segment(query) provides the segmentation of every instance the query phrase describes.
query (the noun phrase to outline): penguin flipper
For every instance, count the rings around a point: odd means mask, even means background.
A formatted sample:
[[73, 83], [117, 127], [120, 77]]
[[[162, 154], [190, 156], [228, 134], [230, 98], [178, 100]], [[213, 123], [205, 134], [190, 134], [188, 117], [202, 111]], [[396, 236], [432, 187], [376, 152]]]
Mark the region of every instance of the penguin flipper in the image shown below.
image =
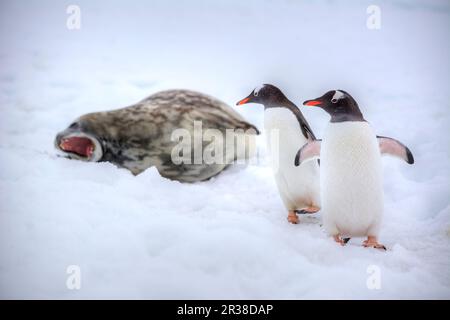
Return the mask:
[[298, 152], [297, 153], [295, 159], [295, 166], [298, 166], [304, 162], [315, 159], [319, 159], [320, 157], [321, 140], [314, 140], [310, 142], [309, 142], [302, 146]]
[[407, 147], [399, 141], [392, 138], [381, 136], [377, 136], [381, 154], [388, 154], [394, 156], [403, 160], [409, 164], [414, 164], [414, 158], [411, 152], [408, 147]]

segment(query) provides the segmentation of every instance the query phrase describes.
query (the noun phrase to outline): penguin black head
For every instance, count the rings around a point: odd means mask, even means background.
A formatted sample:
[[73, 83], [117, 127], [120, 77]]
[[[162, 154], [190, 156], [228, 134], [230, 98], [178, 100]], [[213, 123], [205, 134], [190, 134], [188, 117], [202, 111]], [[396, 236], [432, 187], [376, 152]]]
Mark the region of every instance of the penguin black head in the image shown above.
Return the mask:
[[264, 84], [256, 88], [245, 98], [237, 102], [236, 105], [241, 105], [249, 103], [258, 103], [264, 105], [265, 111], [269, 108], [286, 108], [292, 112], [297, 119], [303, 135], [306, 139], [310, 139], [315, 140], [315, 136], [311, 128], [298, 107], [291, 101], [286, 97], [280, 89], [273, 85], [269, 84]]
[[314, 106], [319, 107], [326, 111], [331, 117], [331, 122], [356, 121], [365, 121], [357, 103], [352, 96], [343, 90], [331, 90], [326, 93], [322, 96], [318, 98], [311, 100], [306, 100], [302, 105], [309, 106]]
[[286, 104], [286, 103], [290, 102], [282, 92], [282, 91], [275, 86], [270, 84], [264, 84], [261, 86], [256, 88], [245, 98], [236, 103], [236, 105], [241, 105], [249, 103], [257, 103], [262, 104], [266, 107], [268, 107]]

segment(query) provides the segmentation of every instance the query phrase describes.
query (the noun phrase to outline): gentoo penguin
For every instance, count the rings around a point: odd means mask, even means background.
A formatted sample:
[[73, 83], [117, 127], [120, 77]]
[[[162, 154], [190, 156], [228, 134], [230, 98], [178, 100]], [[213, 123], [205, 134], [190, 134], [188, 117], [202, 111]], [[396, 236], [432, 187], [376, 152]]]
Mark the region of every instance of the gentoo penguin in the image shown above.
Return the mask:
[[[55, 146], [68, 158], [94, 162], [108, 161], [126, 169], [137, 175], [153, 165], [163, 177], [182, 182], [194, 182], [206, 180], [218, 174], [233, 162], [248, 157], [250, 148], [248, 144], [239, 150], [232, 148], [225, 150], [223, 161], [210, 162], [204, 161], [202, 151], [213, 143], [224, 145], [214, 146], [220, 149], [225, 148], [225, 139], [206, 139], [207, 130], [217, 132], [226, 138], [229, 131], [235, 133], [234, 138], [242, 134], [251, 142], [254, 135], [258, 133], [257, 128], [243, 119], [238, 113], [225, 103], [210, 96], [197, 92], [186, 90], [169, 90], [156, 93], [141, 101], [128, 107], [109, 111], [92, 113], [79, 117], [66, 129], [55, 136]], [[199, 161], [173, 161], [173, 153], [180, 144], [181, 139], [189, 160], [199, 154]], [[175, 132], [187, 134], [177, 141]], [[201, 139], [196, 143], [196, 135]], [[196, 153], [195, 146], [201, 151]]]
[[264, 125], [268, 149], [272, 157], [272, 165], [277, 186], [282, 200], [288, 211], [288, 221], [294, 224], [298, 223], [298, 217], [296, 213], [316, 213], [320, 208], [320, 193], [319, 188], [320, 182], [318, 161], [310, 162], [298, 167], [294, 166], [293, 160], [299, 148], [315, 138], [313, 131], [297, 106], [292, 102], [276, 86], [265, 84], [251, 91], [249, 96], [239, 101], [236, 105], [242, 105], [248, 103], [258, 103], [264, 105]]
[[336, 242], [344, 245], [343, 236], [356, 237], [366, 236], [363, 246], [386, 249], [382, 244], [378, 243], [378, 237], [383, 210], [383, 200], [381, 154], [389, 154], [400, 158], [410, 164], [414, 163], [413, 155], [407, 147], [398, 141], [387, 137], [376, 136], [368, 122], [364, 118], [357, 103], [350, 94], [342, 90], [333, 90], [316, 99], [304, 101], [303, 105], [319, 107], [326, 111], [331, 117], [322, 140], [317, 140], [309, 143], [300, 149], [295, 159], [295, 165], [304, 164], [308, 160], [320, 158], [320, 166], [321, 196], [324, 227], [329, 235], [333, 236]]

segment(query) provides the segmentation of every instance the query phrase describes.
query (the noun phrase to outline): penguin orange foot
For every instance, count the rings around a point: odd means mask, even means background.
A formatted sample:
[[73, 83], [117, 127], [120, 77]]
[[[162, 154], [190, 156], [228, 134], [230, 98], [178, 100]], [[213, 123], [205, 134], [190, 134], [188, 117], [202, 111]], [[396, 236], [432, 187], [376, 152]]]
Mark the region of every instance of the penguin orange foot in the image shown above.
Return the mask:
[[336, 242], [343, 246], [345, 246], [349, 239], [350, 238], [344, 238], [346, 239], [340, 238], [342, 237], [338, 234], [333, 237], [335, 241]]
[[288, 222], [292, 223], [293, 224], [298, 224], [299, 220], [299, 219], [295, 211], [290, 211], [288, 212], [288, 216], [287, 218]]
[[368, 236], [368, 239], [363, 242], [363, 246], [366, 247], [370, 247], [378, 249], [386, 250], [386, 247], [378, 242], [376, 237], [374, 236]]
[[311, 206], [312, 207], [307, 207], [300, 210], [298, 210], [294, 211], [298, 214], [313, 214], [319, 211], [321, 209], [317, 207]]

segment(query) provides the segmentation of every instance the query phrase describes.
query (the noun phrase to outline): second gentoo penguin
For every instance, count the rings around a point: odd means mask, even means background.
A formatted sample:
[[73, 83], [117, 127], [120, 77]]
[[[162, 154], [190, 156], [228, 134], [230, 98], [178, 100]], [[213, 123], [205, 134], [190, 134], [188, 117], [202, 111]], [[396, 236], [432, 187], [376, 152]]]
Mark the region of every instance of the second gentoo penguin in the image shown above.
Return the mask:
[[336, 242], [344, 244], [343, 236], [354, 237], [366, 236], [363, 246], [385, 249], [378, 241], [378, 237], [383, 210], [383, 196], [381, 154], [389, 154], [400, 158], [410, 164], [414, 163], [413, 155], [407, 147], [398, 141], [387, 137], [376, 136], [368, 122], [364, 118], [357, 103], [350, 94], [342, 90], [333, 90], [316, 99], [304, 101], [303, 105], [320, 107], [330, 115], [331, 119], [327, 127], [322, 141], [317, 140], [309, 143], [300, 149], [295, 159], [296, 165], [320, 157], [321, 196], [324, 227], [329, 235], [333, 236]]
[[241, 105], [249, 103], [258, 103], [264, 105], [264, 123], [267, 145], [272, 158], [272, 164], [277, 185], [281, 198], [288, 211], [288, 221], [295, 224], [299, 222], [297, 213], [316, 213], [320, 208], [320, 189], [319, 165], [317, 161], [306, 163], [299, 167], [294, 166], [293, 160], [299, 148], [309, 141], [315, 141], [315, 136], [313, 131], [297, 106], [292, 102], [276, 86], [266, 84], [255, 89], [245, 98], [239, 101], [236, 105]]

